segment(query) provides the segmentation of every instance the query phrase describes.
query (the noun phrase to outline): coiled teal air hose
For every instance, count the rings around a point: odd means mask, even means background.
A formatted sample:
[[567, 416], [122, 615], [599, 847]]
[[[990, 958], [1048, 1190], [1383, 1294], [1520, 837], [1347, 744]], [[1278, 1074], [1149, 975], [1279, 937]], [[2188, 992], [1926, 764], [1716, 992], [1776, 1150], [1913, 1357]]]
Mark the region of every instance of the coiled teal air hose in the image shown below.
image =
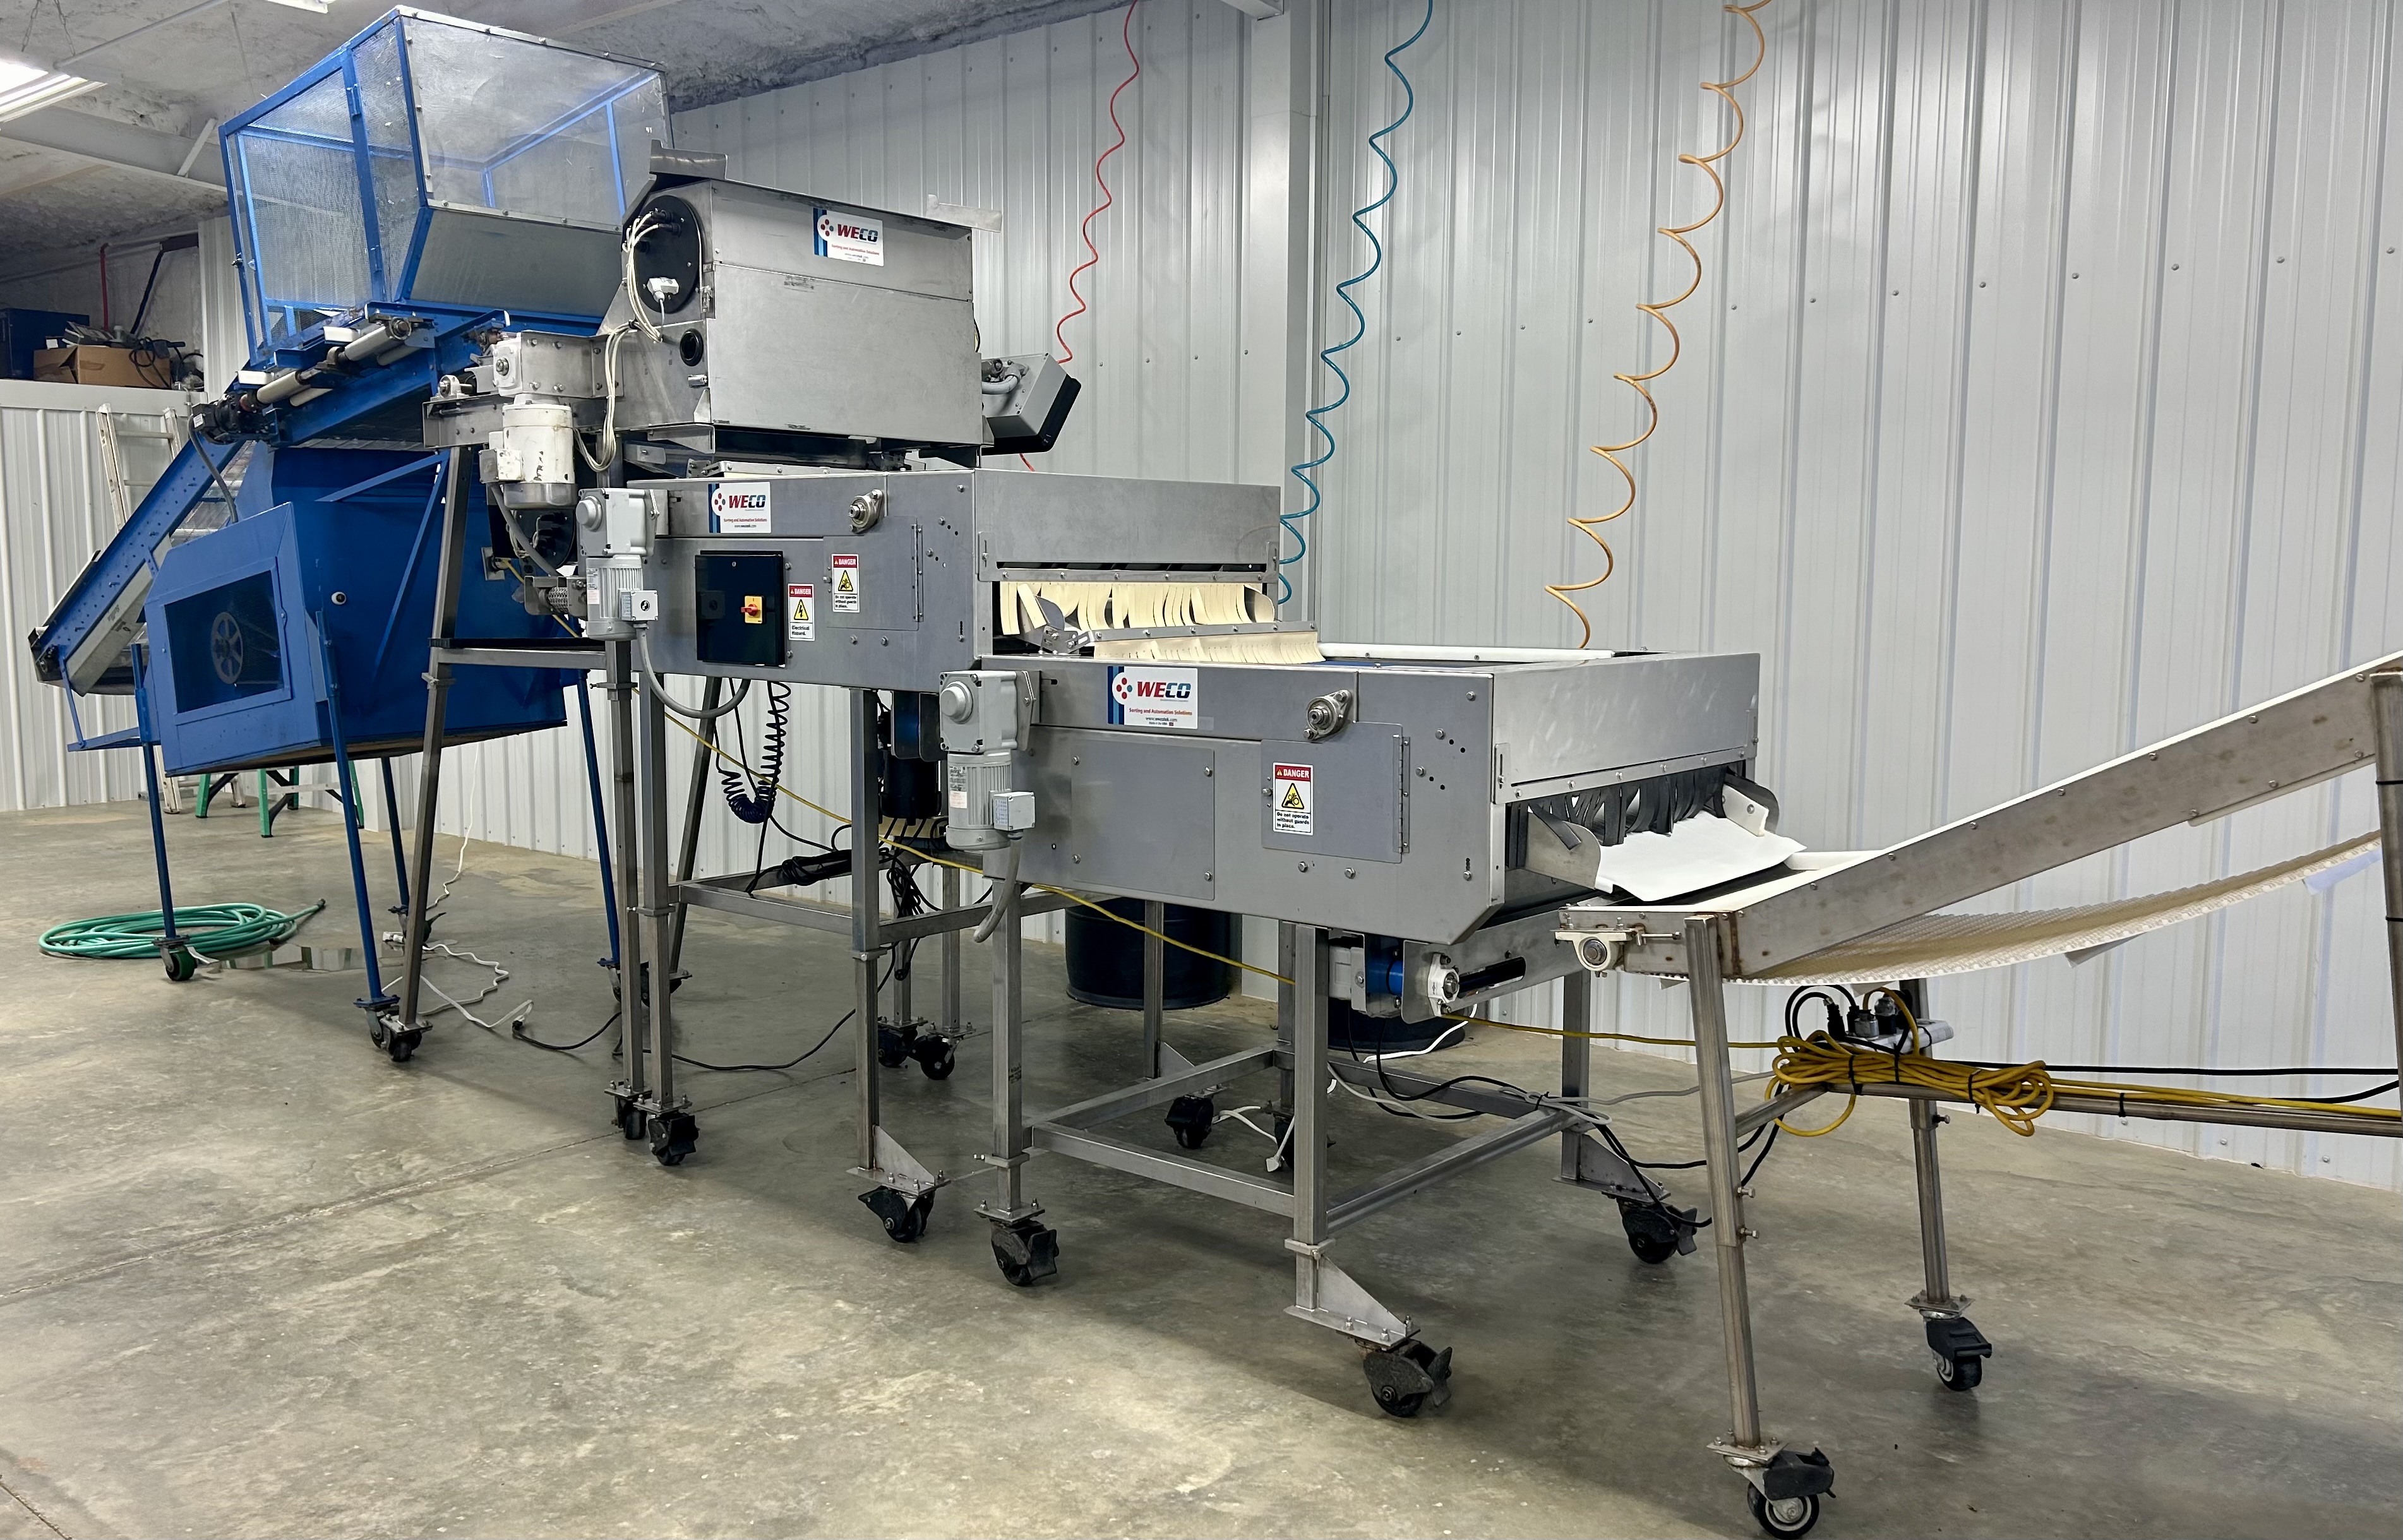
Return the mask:
[[[304, 923], [326, 908], [323, 900], [304, 910], [289, 914], [247, 902], [179, 907], [174, 912], [177, 935], [196, 955], [215, 959], [271, 949], [290, 939]], [[113, 914], [68, 922], [46, 930], [39, 938], [40, 950], [52, 956], [111, 960], [156, 960], [160, 955], [159, 942], [164, 932], [161, 910]]]

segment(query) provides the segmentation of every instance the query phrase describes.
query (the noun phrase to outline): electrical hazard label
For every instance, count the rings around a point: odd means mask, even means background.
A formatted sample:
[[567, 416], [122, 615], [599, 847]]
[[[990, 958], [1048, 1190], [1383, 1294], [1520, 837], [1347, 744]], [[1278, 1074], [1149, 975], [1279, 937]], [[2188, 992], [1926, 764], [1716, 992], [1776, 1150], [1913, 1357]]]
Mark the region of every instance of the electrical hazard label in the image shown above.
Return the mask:
[[1314, 771], [1312, 766], [1279, 763], [1272, 766], [1271, 830], [1278, 835], [1314, 836]]
[[838, 613], [859, 613], [861, 606], [861, 586], [858, 555], [853, 554], [834, 554], [832, 562], [831, 601], [833, 609]]
[[788, 640], [802, 641], [814, 641], [815, 584], [788, 584]]

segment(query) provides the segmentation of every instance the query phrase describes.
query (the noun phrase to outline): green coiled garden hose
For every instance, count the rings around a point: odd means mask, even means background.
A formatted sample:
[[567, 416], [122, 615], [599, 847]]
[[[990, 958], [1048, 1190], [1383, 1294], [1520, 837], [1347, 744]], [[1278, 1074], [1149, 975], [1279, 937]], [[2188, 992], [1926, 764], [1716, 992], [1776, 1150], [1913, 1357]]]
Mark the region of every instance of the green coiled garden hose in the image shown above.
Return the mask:
[[[220, 958], [273, 948], [290, 939], [302, 924], [326, 908], [324, 899], [304, 910], [289, 914], [247, 902], [179, 907], [174, 912], [177, 935], [197, 956]], [[160, 910], [148, 910], [107, 915], [63, 923], [44, 932], [38, 940], [41, 951], [54, 956], [94, 959], [158, 959], [164, 928]]]

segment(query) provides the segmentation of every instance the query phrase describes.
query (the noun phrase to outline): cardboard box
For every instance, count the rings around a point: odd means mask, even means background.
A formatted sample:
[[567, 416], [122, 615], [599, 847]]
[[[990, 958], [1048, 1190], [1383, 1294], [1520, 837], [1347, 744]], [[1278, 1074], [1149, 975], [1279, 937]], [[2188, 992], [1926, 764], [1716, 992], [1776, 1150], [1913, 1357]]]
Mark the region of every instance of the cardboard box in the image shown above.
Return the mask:
[[132, 349], [88, 345], [37, 351], [35, 355], [35, 379], [44, 382], [154, 389], [173, 388], [173, 378], [169, 364], [164, 358], [149, 363], [146, 368], [137, 365]]

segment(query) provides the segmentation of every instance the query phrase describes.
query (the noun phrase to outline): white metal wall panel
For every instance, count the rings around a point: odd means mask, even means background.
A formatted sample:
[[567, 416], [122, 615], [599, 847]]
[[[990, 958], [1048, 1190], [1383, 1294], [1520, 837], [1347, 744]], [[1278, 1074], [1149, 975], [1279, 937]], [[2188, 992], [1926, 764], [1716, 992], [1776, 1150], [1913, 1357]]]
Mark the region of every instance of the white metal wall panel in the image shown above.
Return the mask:
[[[105, 486], [100, 413], [114, 416], [130, 505], [137, 505], [172, 455], [187, 400], [176, 393], [0, 381], [0, 637], [7, 641], [7, 666], [0, 670], [0, 719], [7, 740], [0, 751], [0, 812], [55, 807], [130, 798], [141, 788], [140, 760], [124, 753], [70, 754], [74, 729], [64, 692], [37, 679], [23, 638], [47, 617], [60, 594], [118, 527]], [[78, 701], [82, 730], [93, 736], [133, 724], [130, 697]]]
[[[1694, 298], [1674, 313], [1684, 340], [1630, 516], [1605, 527], [1620, 567], [1587, 602], [1600, 645], [1760, 651], [1764, 766], [1794, 832], [1823, 849], [1883, 843], [2403, 643], [2403, 562], [2393, 515], [2403, 475], [2395, 12], [2384, 1], [1783, 0], [1761, 13], [1771, 42]], [[1618, 479], [1586, 446], [1632, 434], [1640, 403], [1612, 374], [1656, 366], [1668, 340], [1632, 306], [1684, 286], [1684, 257], [1650, 230], [1708, 208], [1708, 182], [1672, 155], [1716, 147], [1728, 125], [1696, 81], [1742, 68], [1750, 41], [1714, 7], [1646, 0], [1438, 0], [1434, 28], [1405, 58], [1420, 100], [1394, 144], [1402, 190], [1378, 220], [1388, 265], [1358, 292], [1369, 319], [1313, 539], [1328, 630], [1357, 639], [1560, 645], [1577, 631], [1540, 585], [1600, 569], [1563, 515], [1615, 506]], [[936, 198], [1003, 211], [1001, 233], [978, 236], [977, 287], [987, 352], [1049, 347], [1122, 57], [1114, 12], [686, 115], [680, 142], [728, 151], [734, 175], [907, 210]], [[1136, 20], [1145, 76], [1123, 99], [1118, 205], [1094, 223], [1093, 312], [1068, 329], [1089, 391], [1055, 460], [1065, 469], [1211, 479], [1235, 476], [1247, 24], [1217, 0], [1149, 0]], [[1979, 1056], [2076, 1062], [2379, 1063], [2392, 1058], [2374, 880], [2357, 877], [2319, 896], [2294, 890], [2071, 967], [2057, 962], [1938, 987], [1938, 1000]], [[2369, 793], [2357, 777], [2200, 830], [2176, 830], [1989, 902], [2074, 903], [2198, 881], [2369, 826]], [[1422, 0], [1342, 0], [1334, 7], [1321, 229], [1325, 341], [1349, 326], [1324, 290], [1366, 259], [1347, 212], [1382, 185], [1361, 138], [1399, 105], [1379, 55], [1416, 23]], [[535, 740], [487, 749], [478, 827], [488, 836], [576, 850], [590, 837], [573, 753]], [[2387, 1143], [2140, 1125], [2101, 1131], [2273, 1167], [2394, 1186], [2403, 1174]], [[828, 702], [796, 700], [797, 784], [823, 801], [837, 794], [841, 727]], [[1611, 1021], [1667, 1036], [1683, 1031], [1684, 996], [1645, 982], [1604, 993]], [[1773, 999], [1745, 995], [1743, 1034], [1768, 1032]], [[704, 861], [738, 859], [722, 820]]]
[[[1729, 164], [1729, 211], [1702, 235], [1703, 284], [1674, 315], [1685, 339], [1631, 515], [1604, 528], [1622, 563], [1589, 606], [1602, 644], [1757, 650], [1764, 656], [1764, 776], [1784, 797], [1788, 829], [1827, 849], [1883, 843], [2403, 643], [2394, 527], [2398, 400], [2394, 11], [2384, 4], [2178, 6], [2164, 0], [1824, 0], [1769, 7], [1770, 58], [1745, 95], [1751, 133]], [[1402, 172], [1386, 273], [1361, 292], [1372, 316], [1319, 532], [1329, 630], [1380, 639], [1560, 645], [1577, 632], [1540, 584], [1600, 567], [1559, 518], [1615, 506], [1620, 484], [1583, 446], [1632, 434], [1639, 403], [1611, 374], [1657, 365], [1667, 340], [1632, 305], [1683, 287], [1684, 257], [1648, 229], [1702, 213], [1709, 184], [1670, 156], [1716, 147], [1726, 125], [1694, 82], [1750, 57], [1749, 37], [1709, 7], [1444, 0], [1426, 40], [1407, 55], [1419, 111], [1392, 143]], [[2381, 1064], [2394, 1054], [2372, 878], [2313, 897], [2297, 889], [2072, 968], [2058, 962], [1938, 987], [1937, 1000], [1979, 1055], [2073, 1061]], [[2071, 904], [2204, 880], [2372, 825], [2365, 776], [2202, 829], [2174, 831], [1990, 901]], [[1337, 7], [1325, 258], [1334, 277], [1356, 269], [1346, 211], [1382, 185], [1359, 141], [1399, 104], [1377, 55], [1417, 22], [1419, 0]], [[2106, 1131], [2203, 1153], [2392, 1186], [2398, 1163], [2385, 1142], [2140, 1125]], [[1630, 1030], [1675, 1034], [1685, 1001], [1648, 983], [1618, 991], [1609, 1011]], [[1770, 1027], [1765, 992], [1740, 1020]]]

